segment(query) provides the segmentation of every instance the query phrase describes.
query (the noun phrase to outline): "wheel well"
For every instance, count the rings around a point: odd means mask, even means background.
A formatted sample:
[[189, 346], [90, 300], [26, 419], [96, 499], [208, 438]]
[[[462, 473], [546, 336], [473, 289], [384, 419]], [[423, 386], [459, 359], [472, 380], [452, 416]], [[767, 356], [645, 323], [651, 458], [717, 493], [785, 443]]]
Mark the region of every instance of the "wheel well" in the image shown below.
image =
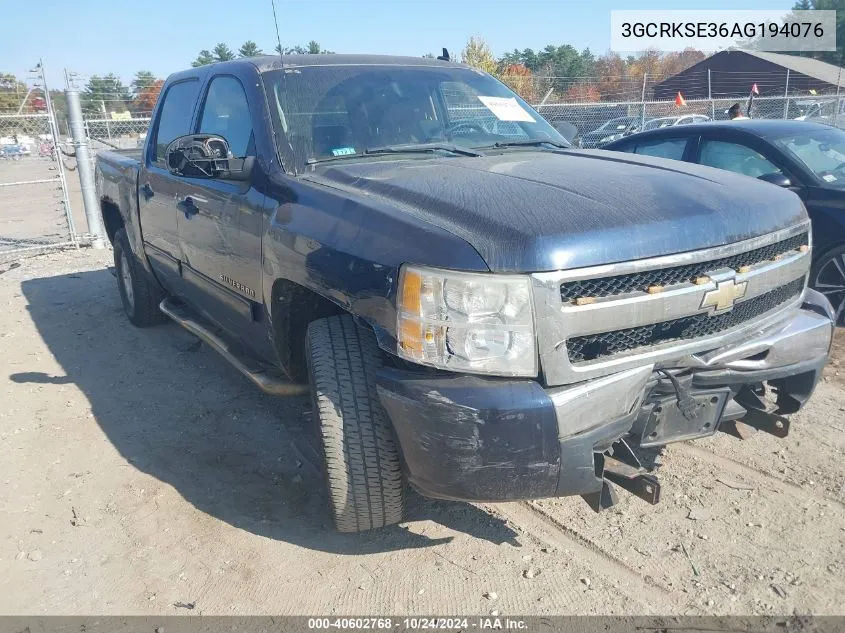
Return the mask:
[[305, 358], [305, 335], [308, 324], [317, 319], [345, 313], [344, 309], [331, 301], [306, 288], [288, 280], [279, 279], [274, 283], [272, 291], [271, 313], [274, 333], [274, 344], [282, 366], [287, 372], [291, 379], [300, 382], [307, 382], [307, 370]]
[[103, 221], [110, 243], [114, 243], [114, 236], [119, 229], [124, 227], [124, 222], [117, 205], [109, 200], [101, 200], [101, 208]]

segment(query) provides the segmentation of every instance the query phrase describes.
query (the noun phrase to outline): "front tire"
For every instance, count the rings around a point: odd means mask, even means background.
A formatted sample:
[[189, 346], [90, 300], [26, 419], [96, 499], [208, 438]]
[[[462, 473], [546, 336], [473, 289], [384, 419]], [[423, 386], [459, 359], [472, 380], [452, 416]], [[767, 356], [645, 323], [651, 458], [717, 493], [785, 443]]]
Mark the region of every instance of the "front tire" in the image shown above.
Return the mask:
[[835, 321], [837, 325], [845, 325], [845, 245], [839, 245], [825, 252], [814, 262], [811, 273], [811, 287], [826, 296], [833, 306], [836, 316]]
[[125, 229], [121, 228], [115, 234], [113, 246], [115, 267], [117, 275], [118, 286], [125, 314], [132, 324], [140, 328], [164, 323], [167, 318], [159, 309], [159, 304], [165, 296], [163, 291], [141, 266], [134, 255], [129, 244]]
[[399, 459], [392, 427], [380, 404], [376, 390], [375, 373], [381, 363], [380, 351], [372, 334], [358, 327], [349, 315], [321, 318], [308, 325], [306, 349], [314, 415], [318, 427], [325, 460], [325, 471], [331, 508], [337, 529], [342, 532], [356, 532], [379, 528], [402, 521], [403, 507], [403, 485]]

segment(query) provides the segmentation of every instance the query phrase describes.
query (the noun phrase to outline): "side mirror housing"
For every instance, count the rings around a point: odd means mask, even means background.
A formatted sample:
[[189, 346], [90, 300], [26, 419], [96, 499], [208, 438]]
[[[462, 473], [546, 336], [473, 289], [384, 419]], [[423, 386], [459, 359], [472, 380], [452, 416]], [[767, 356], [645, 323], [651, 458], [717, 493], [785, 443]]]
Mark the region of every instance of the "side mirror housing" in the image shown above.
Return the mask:
[[246, 181], [250, 179], [255, 160], [254, 157], [233, 158], [228, 141], [221, 136], [202, 134], [177, 137], [167, 147], [165, 153], [165, 162], [170, 173], [185, 177]]
[[578, 129], [574, 124], [564, 121], [553, 121], [552, 125], [564, 138], [568, 142], [572, 143], [578, 135]]
[[775, 172], [758, 176], [758, 179], [782, 187], [788, 187], [792, 186], [791, 180], [784, 174], [780, 172]]

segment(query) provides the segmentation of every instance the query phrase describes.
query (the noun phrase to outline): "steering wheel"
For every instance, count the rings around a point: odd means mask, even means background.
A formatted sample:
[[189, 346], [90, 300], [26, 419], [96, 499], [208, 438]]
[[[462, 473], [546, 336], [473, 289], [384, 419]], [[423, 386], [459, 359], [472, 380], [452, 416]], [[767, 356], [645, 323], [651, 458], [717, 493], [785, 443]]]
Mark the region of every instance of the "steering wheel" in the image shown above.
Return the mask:
[[465, 121], [463, 122], [458, 122], [449, 126], [446, 131], [451, 135], [466, 136], [479, 133], [484, 134], [489, 134], [489, 132], [479, 123]]

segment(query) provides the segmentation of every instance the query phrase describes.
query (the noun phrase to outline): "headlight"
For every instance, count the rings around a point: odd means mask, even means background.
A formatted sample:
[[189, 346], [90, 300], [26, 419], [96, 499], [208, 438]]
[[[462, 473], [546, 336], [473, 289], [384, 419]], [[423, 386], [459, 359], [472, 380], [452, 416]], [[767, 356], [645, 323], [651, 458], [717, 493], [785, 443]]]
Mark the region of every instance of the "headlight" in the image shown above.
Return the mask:
[[412, 362], [450, 370], [498, 375], [536, 377], [537, 364], [530, 282], [528, 276], [481, 273], [466, 273], [404, 265], [400, 273], [397, 333], [399, 355]]

